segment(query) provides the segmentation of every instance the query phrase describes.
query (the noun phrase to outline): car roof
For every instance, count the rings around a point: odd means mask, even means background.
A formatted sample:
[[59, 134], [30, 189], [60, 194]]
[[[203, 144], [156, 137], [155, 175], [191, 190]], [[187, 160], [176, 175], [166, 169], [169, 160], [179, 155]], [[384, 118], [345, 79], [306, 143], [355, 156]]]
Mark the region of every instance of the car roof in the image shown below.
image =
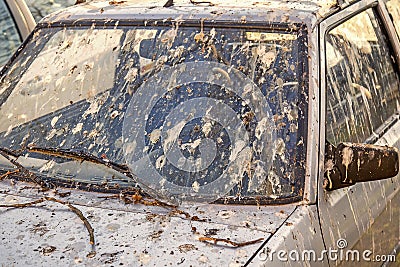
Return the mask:
[[77, 5], [52, 14], [40, 22], [44, 23], [69, 22], [73, 21], [92, 20], [174, 20], [178, 19], [187, 20], [226, 21], [238, 21], [242, 23], [249, 21], [261, 21], [312, 24], [342, 7], [346, 6], [358, 0], [268, 0], [168, 0], [127, 0], [123, 1], [117, 0], [115, 1], [92, 1]]

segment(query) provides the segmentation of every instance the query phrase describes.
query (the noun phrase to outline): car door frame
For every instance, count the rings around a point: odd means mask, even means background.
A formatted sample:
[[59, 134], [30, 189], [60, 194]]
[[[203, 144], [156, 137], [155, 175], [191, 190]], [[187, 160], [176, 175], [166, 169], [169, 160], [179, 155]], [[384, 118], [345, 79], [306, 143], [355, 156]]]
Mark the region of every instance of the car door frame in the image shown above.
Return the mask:
[[[344, 244], [343, 250], [352, 248], [372, 225], [374, 220], [387, 208], [387, 202], [390, 209], [396, 204], [389, 201], [400, 194], [400, 182], [399, 176], [389, 179], [357, 184], [353, 186], [328, 192], [323, 189], [324, 168], [326, 109], [326, 73], [325, 38], [328, 31], [352, 17], [370, 8], [376, 8], [379, 18], [383, 23], [395, 56], [399, 74], [400, 66], [400, 44], [384, 3], [380, 0], [363, 0], [348, 6], [320, 23], [319, 27], [320, 61], [320, 124], [319, 157], [318, 200], [318, 207], [321, 226], [321, 230], [326, 248], [339, 251]], [[377, 136], [375, 144], [380, 145], [387, 145], [400, 147], [400, 141], [398, 138], [400, 131], [400, 117], [396, 115], [381, 136]], [[344, 240], [346, 243], [338, 244]], [[336, 263], [329, 262], [332, 266]], [[368, 245], [364, 249], [368, 249]]]
[[27, 37], [34, 28], [36, 25], [36, 23], [25, 1], [5, 0], [3, 0], [8, 8], [11, 14], [19, 32], [22, 41]]

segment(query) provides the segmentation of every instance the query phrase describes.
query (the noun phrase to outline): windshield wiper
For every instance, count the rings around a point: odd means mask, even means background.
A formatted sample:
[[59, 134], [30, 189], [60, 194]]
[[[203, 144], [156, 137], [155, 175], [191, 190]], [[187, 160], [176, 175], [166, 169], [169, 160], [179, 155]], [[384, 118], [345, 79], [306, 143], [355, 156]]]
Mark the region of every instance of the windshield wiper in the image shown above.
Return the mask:
[[134, 178], [128, 167], [125, 165], [110, 161], [111, 160], [101, 158], [83, 151], [78, 152], [65, 149], [33, 146], [29, 146], [26, 150], [30, 152], [38, 153], [40, 154], [53, 156], [61, 158], [69, 159], [84, 162], [82, 161], [86, 161], [105, 166], [114, 170], [130, 178], [134, 179]]

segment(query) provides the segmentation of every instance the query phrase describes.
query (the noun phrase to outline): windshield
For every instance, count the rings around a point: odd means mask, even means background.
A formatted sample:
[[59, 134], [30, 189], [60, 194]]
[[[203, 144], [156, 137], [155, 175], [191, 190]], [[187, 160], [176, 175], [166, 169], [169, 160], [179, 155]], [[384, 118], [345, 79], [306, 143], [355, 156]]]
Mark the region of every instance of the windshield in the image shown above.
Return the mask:
[[[119, 26], [107, 27], [103, 25], [54, 27], [38, 29], [14, 62], [2, 75], [0, 89], [0, 146], [17, 150], [32, 146], [61, 149], [87, 153], [128, 167], [133, 176], [128, 177], [86, 162], [78, 162], [27, 152], [22, 160], [37, 174], [64, 183], [84, 183], [103, 187], [112, 186], [122, 189], [137, 184], [151, 195], [172, 202], [183, 200], [209, 202], [222, 198], [226, 201], [258, 200], [273, 201], [296, 198], [301, 195], [304, 180], [306, 87], [304, 81], [306, 74], [305, 35], [302, 30], [278, 30], [212, 27], [202, 24], [192, 28], [176, 22], [168, 26]], [[7, 161], [0, 161], [5, 171], [11, 168]]]

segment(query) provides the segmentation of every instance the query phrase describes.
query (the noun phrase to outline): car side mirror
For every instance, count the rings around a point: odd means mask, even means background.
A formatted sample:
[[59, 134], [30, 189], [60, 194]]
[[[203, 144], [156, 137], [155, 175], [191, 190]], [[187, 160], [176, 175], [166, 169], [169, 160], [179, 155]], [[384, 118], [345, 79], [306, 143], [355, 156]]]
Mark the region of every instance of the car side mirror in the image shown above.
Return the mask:
[[349, 143], [341, 143], [336, 147], [335, 147], [327, 142], [326, 146], [325, 159], [324, 189], [329, 191], [350, 186], [356, 183], [361, 182], [380, 180], [396, 176], [399, 171], [399, 160], [398, 151], [395, 147], [380, 146], [367, 144]]

